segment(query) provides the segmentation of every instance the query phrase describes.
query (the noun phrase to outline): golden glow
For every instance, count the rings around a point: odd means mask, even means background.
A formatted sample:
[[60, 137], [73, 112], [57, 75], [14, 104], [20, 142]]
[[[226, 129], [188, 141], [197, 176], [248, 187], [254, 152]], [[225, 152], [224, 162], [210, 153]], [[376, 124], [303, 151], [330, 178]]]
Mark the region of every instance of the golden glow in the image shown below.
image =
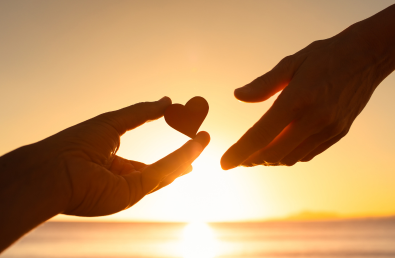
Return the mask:
[[[211, 109], [200, 130], [209, 132], [212, 140], [207, 148], [194, 164], [194, 170], [163, 189], [146, 197], [132, 208], [107, 217], [87, 218], [64, 216], [56, 218], [60, 220], [109, 221], [241, 221], [285, 217], [305, 211], [327, 211], [342, 215], [387, 215], [395, 212], [395, 165], [392, 161], [395, 154], [395, 103], [392, 99], [395, 94], [395, 73], [389, 76], [378, 88], [365, 109], [354, 123], [349, 134], [327, 151], [310, 162], [289, 167], [274, 167], [239, 168], [229, 171], [222, 171], [219, 164], [222, 154], [248, 130], [272, 104], [273, 98], [263, 103], [248, 104], [237, 101], [232, 94], [234, 90], [268, 71], [283, 58], [294, 53], [314, 41], [331, 37], [355, 22], [366, 18], [390, 5], [393, 1], [366, 1], [361, 5], [356, 1], [268, 1], [156, 1], [156, 5], [148, 1], [98, 1], [94, 6], [88, 1], [74, 1], [72, 5], [67, 1], [23, 1], [0, 1], [0, 32], [0, 95], [2, 99], [0, 111], [1, 131], [0, 155], [27, 144], [36, 142], [64, 129], [102, 113], [144, 101], [153, 101], [167, 95], [176, 103], [185, 103], [194, 96], [201, 96], [207, 99]], [[151, 164], [173, 151], [190, 139], [167, 126], [163, 118], [146, 124], [122, 136], [118, 156]]]
[[193, 222], [186, 225], [183, 232], [183, 236], [181, 244], [181, 251], [183, 258], [214, 258], [216, 255], [217, 245], [217, 241], [213, 231], [209, 225], [205, 223], [201, 222]]

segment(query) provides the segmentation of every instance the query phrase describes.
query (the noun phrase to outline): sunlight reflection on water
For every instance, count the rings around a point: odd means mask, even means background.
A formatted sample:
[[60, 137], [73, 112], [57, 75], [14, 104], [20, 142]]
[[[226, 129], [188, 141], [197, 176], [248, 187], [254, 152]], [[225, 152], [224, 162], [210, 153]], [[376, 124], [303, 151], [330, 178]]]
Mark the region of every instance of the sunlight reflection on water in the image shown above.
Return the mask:
[[212, 229], [208, 224], [201, 222], [193, 222], [186, 225], [183, 231], [183, 237], [180, 245], [183, 258], [214, 258], [216, 255], [217, 244], [217, 240]]
[[367, 220], [315, 222], [273, 222], [251, 223], [213, 223], [193, 222], [189, 224], [179, 223], [84, 223], [62, 222], [48, 222], [31, 232], [3, 253], [1, 258], [124, 258], [128, 257], [139, 258], [262, 258], [296, 258], [300, 257], [319, 258], [348, 258], [352, 257], [377, 258], [395, 258], [395, 219]]

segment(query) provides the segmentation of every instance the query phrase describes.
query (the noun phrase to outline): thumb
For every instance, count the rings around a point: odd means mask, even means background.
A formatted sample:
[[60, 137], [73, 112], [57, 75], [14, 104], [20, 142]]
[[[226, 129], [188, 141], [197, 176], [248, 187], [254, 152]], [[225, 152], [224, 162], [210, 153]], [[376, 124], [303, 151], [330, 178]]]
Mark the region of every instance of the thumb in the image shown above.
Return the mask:
[[118, 131], [119, 135], [123, 135], [126, 131], [131, 130], [143, 124], [148, 121], [155, 120], [163, 116], [165, 111], [167, 107], [171, 105], [172, 101], [169, 97], [164, 97], [158, 101], [152, 102], [143, 102], [132, 105], [122, 109], [106, 113], [99, 115], [96, 119], [104, 120], [104, 121], [112, 126]]
[[235, 90], [234, 94], [237, 99], [246, 102], [260, 102], [266, 100], [278, 92], [284, 89], [288, 85], [301, 62], [296, 62], [294, 56], [287, 56], [278, 63], [272, 70], [261, 76], [256, 79], [250, 83], [242, 87]]
[[180, 148], [158, 161], [146, 167], [142, 174], [142, 178], [141, 181], [144, 189], [143, 193], [146, 194], [150, 192], [159, 186], [160, 182], [173, 172], [177, 170], [181, 167], [190, 166], [193, 161], [197, 158], [208, 144], [210, 140], [210, 136], [207, 132], [201, 131], [196, 136], [194, 139], [190, 140]]

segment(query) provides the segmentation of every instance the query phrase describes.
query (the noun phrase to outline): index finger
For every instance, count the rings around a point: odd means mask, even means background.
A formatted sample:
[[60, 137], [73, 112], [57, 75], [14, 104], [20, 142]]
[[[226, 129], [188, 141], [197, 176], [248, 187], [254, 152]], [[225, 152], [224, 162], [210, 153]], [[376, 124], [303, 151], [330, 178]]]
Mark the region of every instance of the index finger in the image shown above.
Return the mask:
[[118, 110], [102, 114], [92, 119], [99, 119], [103, 120], [110, 125], [116, 129], [119, 135], [123, 135], [127, 131], [131, 130], [143, 124], [148, 121], [155, 120], [163, 116], [166, 108], [170, 106], [172, 102], [169, 97], [164, 97], [158, 101], [152, 102], [141, 102]]
[[284, 90], [272, 106], [249, 130], [233, 145], [225, 152], [221, 159], [221, 165], [224, 170], [228, 170], [236, 167], [243, 163], [246, 159], [257, 151], [265, 147], [277, 137], [296, 117], [290, 105], [291, 102], [289, 96]]

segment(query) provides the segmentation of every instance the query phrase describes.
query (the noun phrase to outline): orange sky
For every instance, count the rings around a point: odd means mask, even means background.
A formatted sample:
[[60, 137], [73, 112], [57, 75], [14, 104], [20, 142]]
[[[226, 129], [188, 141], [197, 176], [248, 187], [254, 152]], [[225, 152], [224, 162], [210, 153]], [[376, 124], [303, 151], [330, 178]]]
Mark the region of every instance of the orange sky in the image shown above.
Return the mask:
[[[210, 104], [210, 111], [201, 128], [211, 134], [212, 140], [208, 148], [194, 164], [194, 172], [178, 180], [170, 186], [146, 197], [133, 208], [104, 219], [172, 221], [204, 220], [211, 221], [254, 220], [285, 216], [305, 210], [328, 211], [347, 215], [382, 215], [395, 213], [395, 165], [391, 163], [395, 156], [395, 101], [395, 74], [390, 75], [376, 91], [367, 107], [354, 123], [348, 136], [326, 152], [311, 162], [289, 167], [271, 167], [239, 168], [225, 172], [220, 169], [219, 158], [270, 106], [273, 100], [257, 104], [239, 103], [233, 96], [233, 90], [243, 85], [272, 68], [280, 59], [299, 50], [315, 40], [330, 37], [357, 21], [368, 17], [390, 5], [393, 1], [290, 1], [159, 1], [0, 1], [0, 87], [1, 155], [24, 144], [32, 143], [100, 113], [121, 108], [140, 101], [156, 100], [166, 95], [172, 98], [174, 103], [183, 103], [194, 96], [204, 96]], [[159, 159], [185, 142], [188, 138], [168, 127], [162, 118], [123, 135], [119, 156], [148, 163]]]

